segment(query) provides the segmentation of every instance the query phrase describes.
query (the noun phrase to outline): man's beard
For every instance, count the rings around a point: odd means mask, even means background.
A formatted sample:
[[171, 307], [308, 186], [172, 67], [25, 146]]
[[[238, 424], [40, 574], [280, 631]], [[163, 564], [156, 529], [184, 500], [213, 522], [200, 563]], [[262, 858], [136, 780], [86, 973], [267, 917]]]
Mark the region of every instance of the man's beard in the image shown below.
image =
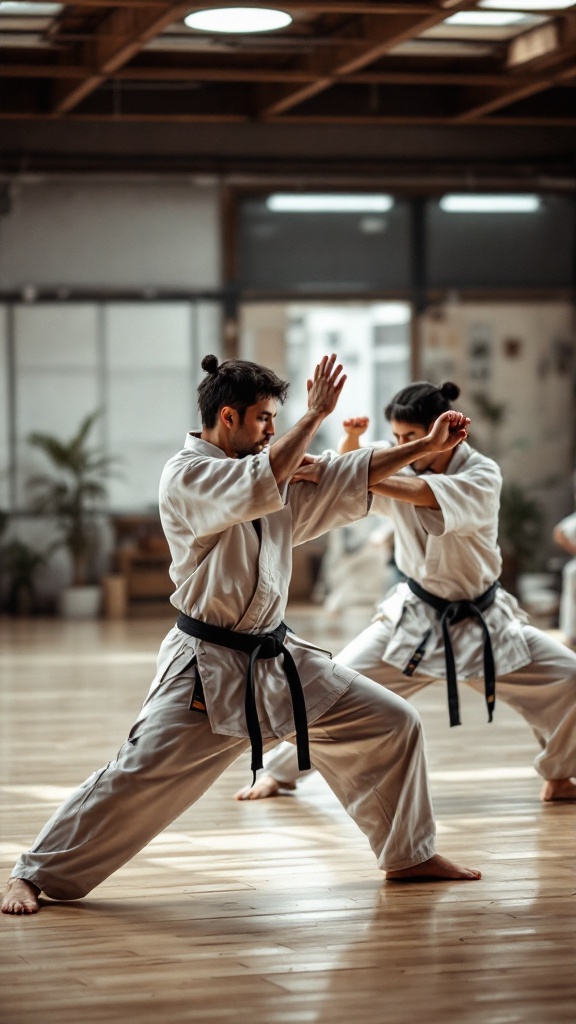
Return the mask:
[[237, 451], [237, 458], [240, 459], [255, 455], [260, 453], [267, 444], [267, 441], [264, 441], [255, 443], [250, 449], [242, 449]]

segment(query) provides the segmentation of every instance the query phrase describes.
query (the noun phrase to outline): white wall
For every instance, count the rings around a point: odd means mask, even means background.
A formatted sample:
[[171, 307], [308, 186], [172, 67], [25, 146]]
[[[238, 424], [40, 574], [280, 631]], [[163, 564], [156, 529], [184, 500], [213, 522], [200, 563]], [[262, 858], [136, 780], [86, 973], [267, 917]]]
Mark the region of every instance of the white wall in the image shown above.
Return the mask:
[[38, 288], [143, 289], [212, 289], [220, 284], [220, 241], [218, 190], [214, 183], [203, 187], [189, 180], [110, 180], [39, 177], [35, 179], [21, 179], [12, 185], [12, 209], [0, 219], [0, 289], [10, 291], [30, 286]]

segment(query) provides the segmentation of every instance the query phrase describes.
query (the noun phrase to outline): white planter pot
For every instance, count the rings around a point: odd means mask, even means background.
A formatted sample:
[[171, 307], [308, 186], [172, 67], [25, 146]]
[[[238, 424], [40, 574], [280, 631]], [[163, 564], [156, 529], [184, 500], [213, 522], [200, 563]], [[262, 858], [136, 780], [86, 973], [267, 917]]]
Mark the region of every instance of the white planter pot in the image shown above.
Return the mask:
[[99, 617], [101, 606], [101, 587], [98, 585], [71, 586], [63, 590], [60, 596], [59, 607], [60, 615], [67, 619], [93, 619]]

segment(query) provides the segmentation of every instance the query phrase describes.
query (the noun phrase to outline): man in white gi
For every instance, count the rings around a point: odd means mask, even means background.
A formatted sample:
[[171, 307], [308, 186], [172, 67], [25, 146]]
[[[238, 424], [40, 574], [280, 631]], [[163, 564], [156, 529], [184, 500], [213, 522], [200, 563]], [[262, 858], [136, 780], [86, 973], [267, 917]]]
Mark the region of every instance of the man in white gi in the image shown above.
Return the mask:
[[[540, 795], [543, 801], [576, 800], [576, 654], [528, 623], [515, 598], [496, 584], [501, 570], [501, 556], [497, 541], [501, 473], [496, 463], [463, 443], [452, 450], [424, 456], [374, 487], [372, 510], [389, 516], [394, 523], [396, 564], [406, 578], [381, 604], [373, 623], [339, 653], [335, 661], [358, 671], [407, 699], [433, 681], [447, 681], [450, 724], [460, 724], [456, 677], [485, 695], [490, 721], [496, 696], [520, 712], [534, 731], [540, 747], [534, 766], [545, 781]], [[439, 388], [422, 381], [400, 391], [385, 410], [398, 446], [425, 436], [432, 422], [459, 394], [458, 386], [448, 383]], [[237, 799], [258, 799], [274, 795], [282, 789], [294, 789], [298, 778], [307, 773], [298, 770], [291, 743], [282, 743], [269, 753], [255, 786], [236, 793]], [[369, 420], [362, 418], [344, 421], [345, 434], [339, 450], [356, 451]]]
[[478, 879], [480, 872], [455, 865], [434, 852], [434, 826], [419, 717], [410, 705], [286, 630], [282, 622], [290, 577], [292, 546], [367, 515], [372, 487], [413, 460], [451, 449], [465, 438], [468, 419], [453, 411], [440, 417], [428, 436], [387, 451], [362, 450], [341, 456], [329, 452], [320, 467], [304, 455], [325, 417], [333, 411], [345, 379], [333, 356], [323, 358], [308, 385], [308, 411], [285, 436], [270, 447], [278, 401], [284, 401], [288, 385], [268, 369], [243, 361], [219, 362], [209, 355], [201, 363], [207, 374], [198, 389], [203, 428], [200, 434], [188, 434], [184, 448], [166, 464], [160, 483], [160, 513], [172, 556], [171, 575], [176, 587], [172, 602], [181, 614], [160, 648], [157, 674], [138, 718], [116, 759], [92, 775], [54, 814], [30, 850], [18, 859], [1, 909], [6, 913], [35, 913], [40, 892], [60, 901], [81, 898], [128, 860], [197, 799], [251, 742], [253, 771], [261, 766], [262, 740], [296, 733], [301, 768], [310, 764], [308, 751], [350, 815], [367, 835], [380, 865], [392, 879]]
[[553, 533], [553, 540], [573, 557], [564, 565], [562, 572], [562, 585], [559, 626], [567, 642], [576, 647], [576, 512], [562, 519], [555, 527]]

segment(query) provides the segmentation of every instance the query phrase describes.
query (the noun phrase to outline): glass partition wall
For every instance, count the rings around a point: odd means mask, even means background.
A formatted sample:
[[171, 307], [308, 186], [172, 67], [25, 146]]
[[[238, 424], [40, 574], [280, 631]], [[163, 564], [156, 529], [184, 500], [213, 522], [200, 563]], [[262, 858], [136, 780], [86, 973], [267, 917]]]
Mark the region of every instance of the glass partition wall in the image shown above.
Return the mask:
[[240, 322], [240, 351], [242, 357], [265, 363], [291, 382], [288, 398], [278, 417], [280, 431], [284, 430], [302, 415], [306, 408], [306, 381], [323, 355], [335, 352], [342, 363], [348, 378], [335, 413], [325, 421], [314, 442], [314, 452], [336, 447], [342, 434], [342, 419], [352, 416], [369, 416], [370, 426], [365, 439], [378, 439], [388, 435], [382, 410], [393, 395], [410, 381], [411, 308], [406, 302], [279, 302], [274, 303], [249, 303], [242, 306]]

